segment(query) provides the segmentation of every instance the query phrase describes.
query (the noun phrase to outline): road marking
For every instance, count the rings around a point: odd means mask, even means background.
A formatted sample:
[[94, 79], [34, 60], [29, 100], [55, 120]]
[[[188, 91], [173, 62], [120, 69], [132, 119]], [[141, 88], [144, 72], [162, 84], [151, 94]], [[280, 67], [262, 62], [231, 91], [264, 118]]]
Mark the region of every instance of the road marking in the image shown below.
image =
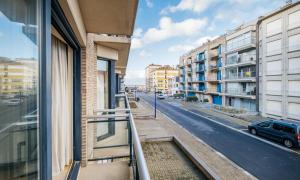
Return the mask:
[[[222, 158], [226, 160], [234, 167], [240, 170], [246, 174], [248, 176], [252, 178], [250, 179], [259, 179], [241, 167], [225, 156], [225, 155], [213, 148], [201, 139], [199, 138], [189, 131], [184, 127], [169, 117], [169, 116], [157, 109], [157, 111], [163, 115], [165, 117], [170, 120], [170, 122], [178, 126], [191, 136], [194, 138], [199, 142], [203, 144], [208, 148], [217, 154]], [[145, 103], [149, 105], [149, 106], [153, 108], [153, 105], [144, 100]]]
[[[178, 108], [180, 108], [195, 115], [206, 119], [217, 124], [228, 128], [234, 131], [241, 133], [245, 135], [256, 139], [260, 141], [268, 144], [283, 150], [294, 153], [298, 155], [300, 155], [300, 152], [295, 151], [291, 149], [287, 148], [283, 146], [272, 142], [258, 137], [251, 134], [249, 134], [249, 133], [239, 129], [234, 128], [230, 126], [217, 121], [207, 117], [193, 112], [185, 108], [181, 107]], [[176, 107], [175, 105], [174, 107]]]

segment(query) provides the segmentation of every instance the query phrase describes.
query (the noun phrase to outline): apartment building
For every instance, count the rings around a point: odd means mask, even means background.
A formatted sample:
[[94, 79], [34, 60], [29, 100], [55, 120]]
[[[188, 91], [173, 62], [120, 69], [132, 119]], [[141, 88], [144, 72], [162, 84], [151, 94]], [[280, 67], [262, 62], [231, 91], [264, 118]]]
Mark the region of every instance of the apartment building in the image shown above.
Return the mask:
[[292, 4], [289, 4], [264, 16], [260, 17], [258, 22], [259, 36], [258, 40], [259, 47], [257, 51], [259, 59], [259, 112], [264, 116], [276, 118], [300, 120], [300, 42], [300, 3], [299, 1]]
[[207, 68], [208, 64], [207, 59], [209, 46], [208, 48], [208, 43], [203, 43], [200, 47], [196, 48], [185, 54], [180, 57], [179, 62], [178, 69], [179, 67], [179, 88], [180, 92], [186, 94], [186, 96], [197, 96], [201, 101], [208, 98], [205, 93], [207, 85], [206, 84]]
[[10, 58], [2, 57], [0, 57], [0, 91], [0, 96], [16, 96], [14, 95], [27, 96], [33, 93], [32, 92], [32, 91], [36, 85], [37, 81], [36, 76], [37, 78], [37, 69], [36, 71], [37, 62], [33, 61], [33, 59], [15, 59], [11, 60]]
[[[101, 179], [108, 178], [110, 173], [117, 174], [109, 169], [100, 174], [98, 168], [102, 165], [101, 161], [109, 162], [116, 158], [125, 158], [129, 159], [118, 165], [133, 172], [133, 178], [150, 179], [126, 95], [119, 95], [126, 69], [138, 2], [137, 0], [124, 1], [120, 0], [111, 1], [107, 0], [91, 1], [80, 0], [76, 1], [58, 0], [33, 0], [27, 1], [11, 0], [9, 1], [0, 1], [0, 19], [1, 43], [6, 45], [0, 47], [0, 79], [1, 85], [0, 108], [0, 179], [40, 179], [44, 180], [57, 179]], [[114, 148], [121, 146], [125, 149], [122, 154]], [[15, 99], [23, 99], [16, 103]], [[130, 177], [120, 177], [125, 179]]]
[[206, 42], [199, 47], [180, 57], [179, 64], [179, 70], [180, 77], [179, 81], [180, 85], [179, 88], [181, 92], [186, 94], [186, 96], [197, 96], [199, 100], [219, 105], [223, 104], [222, 86], [223, 66], [223, 62], [225, 58], [224, 50], [225, 40], [225, 36], [221, 36], [213, 40]]
[[172, 80], [173, 78], [178, 76], [178, 70], [168, 65], [166, 65], [158, 68], [153, 71], [152, 74], [153, 80], [152, 78], [153, 84], [153, 88], [154, 88], [158, 91], [165, 92], [163, 93], [171, 94], [172, 90], [172, 84], [169, 83], [173, 83]]
[[154, 70], [155, 70], [163, 66], [161, 65], [153, 64], [153, 63], [149, 65], [145, 68], [145, 78], [146, 90], [147, 92], [154, 91], [154, 84], [155, 86], [153, 79], [153, 74]]
[[226, 35], [226, 59], [224, 67], [225, 71], [224, 83], [225, 89], [224, 88], [225, 101], [224, 105], [229, 106], [240, 109], [245, 109], [249, 111], [256, 111], [256, 21], [250, 23], [242, 25]]

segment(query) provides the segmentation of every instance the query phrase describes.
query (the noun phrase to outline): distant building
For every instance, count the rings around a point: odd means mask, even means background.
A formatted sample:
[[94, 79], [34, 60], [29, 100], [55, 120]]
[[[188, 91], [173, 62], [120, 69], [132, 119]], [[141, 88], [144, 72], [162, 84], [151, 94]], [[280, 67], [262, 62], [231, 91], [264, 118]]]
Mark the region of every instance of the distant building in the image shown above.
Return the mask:
[[179, 77], [177, 76], [175, 77], [173, 77], [168, 80], [168, 87], [169, 85], [168, 89], [170, 90], [169, 93], [171, 95], [173, 95], [179, 93]]
[[162, 92], [170, 94], [171, 92], [170, 85], [172, 84], [169, 84], [171, 79], [178, 76], [178, 71], [177, 69], [172, 67], [168, 65], [164, 66], [162, 66], [154, 70], [152, 75], [153, 79], [152, 79], [154, 87], [151, 88], [156, 88], [157, 91], [162, 91]]
[[223, 62], [225, 58], [224, 52], [225, 36], [221, 36], [212, 41], [209, 41], [203, 44], [199, 47], [180, 57], [179, 68], [180, 79], [179, 77], [180, 86], [179, 87], [180, 91], [186, 94], [186, 96], [197, 96], [200, 101], [208, 102], [219, 105], [223, 105], [222, 82], [223, 66]]
[[0, 96], [19, 96], [28, 95], [32, 94], [32, 91], [36, 92], [38, 90], [34, 87], [36, 87], [38, 78], [38, 71], [36, 70], [37, 66], [38, 65], [36, 60], [34, 59], [10, 59], [2, 57], [0, 57]]
[[259, 48], [257, 51], [259, 59], [259, 112], [264, 116], [276, 118], [300, 120], [300, 2], [298, 1], [292, 4], [289, 4], [260, 18], [258, 22], [259, 32], [259, 39], [258, 37]]
[[152, 64], [148, 65], [145, 69], [145, 78], [146, 90], [147, 92], [154, 91], [154, 85], [155, 85], [153, 81], [153, 74], [154, 70], [158, 69], [158, 68], [162, 67], [162, 65]]

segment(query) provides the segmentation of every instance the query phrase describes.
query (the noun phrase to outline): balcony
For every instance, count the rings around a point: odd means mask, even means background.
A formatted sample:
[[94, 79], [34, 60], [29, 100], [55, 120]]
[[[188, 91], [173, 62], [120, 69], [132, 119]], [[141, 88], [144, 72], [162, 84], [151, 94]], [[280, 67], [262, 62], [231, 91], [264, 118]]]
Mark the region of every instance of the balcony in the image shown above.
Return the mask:
[[237, 56], [239, 57], [234, 56], [232, 57], [228, 57], [227, 60], [226, 65], [224, 67], [226, 68], [238, 66], [244, 66], [255, 65], [256, 63], [256, 59], [255, 55], [245, 55], [241, 56]]
[[224, 80], [227, 81], [231, 81], [246, 82], [255, 82], [256, 80], [256, 74], [255, 72], [251, 72], [247, 71], [249, 72], [241, 72], [237, 74], [236, 73], [234, 74], [227, 74]]
[[212, 76], [208, 77], [206, 81], [211, 82], [217, 82], [222, 81], [218, 79], [216, 75], [214, 76]]
[[256, 37], [255, 32], [247, 32], [249, 33], [242, 35], [244, 36], [237, 37], [228, 41], [227, 43], [226, 52], [224, 53], [229, 54], [233, 52], [239, 52], [248, 49], [254, 49], [256, 46]]
[[229, 88], [225, 90], [225, 94], [226, 96], [241, 97], [252, 99], [255, 99], [256, 98], [256, 94], [255, 89], [249, 90], [243, 90], [240, 88]]
[[211, 60], [217, 59], [219, 57], [219, 53], [218, 53], [217, 49], [212, 50], [210, 52], [210, 56]]
[[[120, 178], [130, 179], [130, 175], [131, 173], [134, 179], [150, 179], [147, 167], [133, 117], [131, 111], [127, 95], [116, 95], [116, 109], [104, 109], [96, 110], [93, 116], [88, 116], [88, 134], [87, 139], [88, 145], [88, 163], [87, 167], [82, 167], [78, 177], [80, 179], [88, 179], [88, 177], [103, 179], [108, 172], [112, 173]], [[115, 169], [114, 173], [111, 169]]]
[[204, 63], [204, 62], [206, 58], [205, 59], [205, 54], [203, 53], [199, 53], [197, 56], [197, 57], [194, 62], [197, 63]]
[[196, 73], [200, 73], [205, 71], [205, 66], [201, 66], [197, 67]]
[[209, 68], [210, 71], [215, 71], [219, 69], [220, 68], [216, 65], [210, 65]]

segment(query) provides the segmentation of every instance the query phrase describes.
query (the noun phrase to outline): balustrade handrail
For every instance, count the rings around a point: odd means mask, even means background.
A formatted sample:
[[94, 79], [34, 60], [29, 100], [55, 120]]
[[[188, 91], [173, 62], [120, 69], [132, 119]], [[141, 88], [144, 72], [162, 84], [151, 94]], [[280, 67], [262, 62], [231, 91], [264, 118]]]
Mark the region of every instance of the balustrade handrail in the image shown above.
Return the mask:
[[[146, 180], [150, 180], [150, 177], [147, 165], [144, 156], [141, 144], [139, 138], [136, 128], [133, 116], [130, 109], [129, 117], [130, 124], [132, 136], [133, 147], [138, 170], [139, 179]], [[129, 102], [127, 96], [128, 95], [125, 95], [126, 103], [127, 108], [131, 109], [130, 108]]]

